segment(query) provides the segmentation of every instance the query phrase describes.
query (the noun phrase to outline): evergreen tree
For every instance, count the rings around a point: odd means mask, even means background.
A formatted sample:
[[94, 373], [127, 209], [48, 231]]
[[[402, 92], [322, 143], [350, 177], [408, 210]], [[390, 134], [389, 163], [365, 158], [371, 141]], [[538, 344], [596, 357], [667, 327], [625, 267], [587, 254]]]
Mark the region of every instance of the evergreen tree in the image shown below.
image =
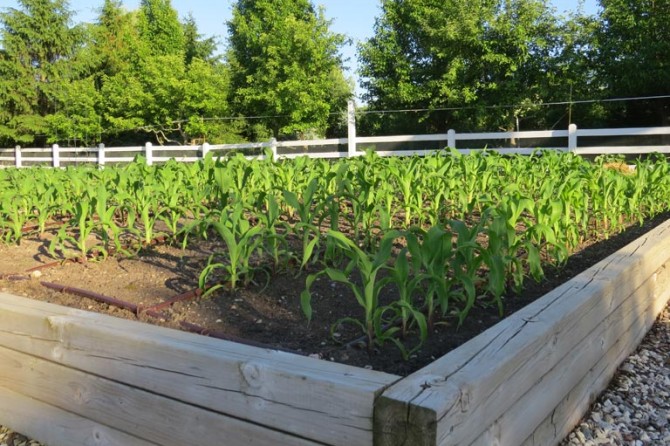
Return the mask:
[[215, 56], [217, 45], [216, 39], [213, 37], [204, 38], [198, 31], [197, 25], [193, 16], [189, 14], [183, 24], [185, 55], [185, 61], [187, 65], [190, 65], [194, 58], [204, 61], [218, 62], [219, 57]]
[[177, 12], [172, 6], [170, 0], [141, 0], [139, 18], [139, 26], [140, 34], [147, 43], [152, 55], [164, 55], [183, 54], [185, 47], [184, 31], [182, 25], [179, 20]]
[[58, 139], [59, 135], [52, 134], [47, 116], [57, 112], [64, 106], [62, 101], [70, 98], [64, 92], [80, 75], [72, 62], [82, 42], [83, 35], [81, 27], [71, 27], [71, 14], [65, 0], [18, 0], [20, 7], [16, 9], [11, 8], [0, 14], [0, 37], [3, 50], [0, 54], [0, 140], [4, 146], [17, 143], [42, 145], [49, 140]]
[[97, 65], [94, 69], [101, 83], [104, 76], [112, 76], [124, 70], [129, 69], [131, 65], [139, 63], [139, 61], [148, 56], [148, 50], [147, 46], [140, 36], [138, 26], [138, 14], [134, 12], [129, 12], [124, 9], [120, 0], [105, 0], [96, 23], [92, 31], [93, 37], [92, 47], [93, 57]]

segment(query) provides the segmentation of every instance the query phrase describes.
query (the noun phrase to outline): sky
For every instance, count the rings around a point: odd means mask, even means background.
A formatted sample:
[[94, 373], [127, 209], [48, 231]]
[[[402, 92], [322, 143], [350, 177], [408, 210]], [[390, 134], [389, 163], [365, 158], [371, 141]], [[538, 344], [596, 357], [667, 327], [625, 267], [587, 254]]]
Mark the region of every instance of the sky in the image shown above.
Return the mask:
[[[380, 11], [380, 0], [313, 0], [314, 4], [323, 6], [327, 18], [332, 21], [331, 30], [335, 32], [345, 34], [352, 40], [352, 44], [342, 48], [342, 54], [348, 69], [347, 75], [355, 78], [358, 86], [356, 74], [356, 47], [358, 43], [372, 36], [374, 22]], [[230, 19], [234, 0], [172, 0], [172, 5], [178, 12], [181, 18], [185, 18], [190, 12], [194, 17], [200, 33], [207, 37], [213, 36], [217, 37], [222, 47], [227, 34], [226, 21]], [[70, 9], [76, 13], [76, 21], [94, 22], [104, 0], [69, 0]], [[551, 0], [558, 13], [577, 10], [579, 4], [583, 2], [584, 12], [594, 14], [597, 10], [597, 0]], [[121, 0], [125, 7], [129, 10], [138, 8], [141, 0]], [[17, 7], [17, 0], [0, 0], [0, 9], [7, 7]]]

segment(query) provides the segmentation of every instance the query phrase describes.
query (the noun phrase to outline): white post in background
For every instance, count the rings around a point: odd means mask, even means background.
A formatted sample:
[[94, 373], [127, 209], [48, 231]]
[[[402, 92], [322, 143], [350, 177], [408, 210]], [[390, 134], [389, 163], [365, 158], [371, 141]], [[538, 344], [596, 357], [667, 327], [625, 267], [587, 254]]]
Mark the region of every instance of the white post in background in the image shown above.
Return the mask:
[[149, 166], [153, 165], [153, 164], [152, 143], [148, 142], [145, 145], [145, 150], [146, 164]]
[[201, 159], [205, 159], [207, 155], [210, 150], [210, 146], [209, 143], [205, 142], [204, 142], [201, 147]]
[[54, 144], [52, 147], [52, 163], [54, 168], [60, 167], [60, 157], [59, 148], [58, 144]]
[[354, 101], [350, 100], [348, 103], [348, 113], [347, 117], [348, 127], [348, 156], [351, 157], [356, 155], [356, 129], [355, 106]]
[[270, 147], [273, 159], [273, 161], [276, 161], [278, 156], [277, 151], [277, 149], [278, 147], [276, 138], [271, 138], [270, 141]]
[[21, 148], [19, 145], [16, 145], [15, 148], [15, 167], [19, 168], [22, 167]]
[[455, 149], [456, 147], [456, 134], [455, 130], [451, 129], [449, 129], [447, 135], [447, 144], [449, 148], [451, 148]]
[[572, 152], [576, 150], [577, 146], [577, 128], [576, 124], [570, 124], [568, 130], [568, 150]]
[[101, 143], [101, 144], [98, 145], [98, 166], [100, 167], [104, 167], [105, 163], [105, 145]]

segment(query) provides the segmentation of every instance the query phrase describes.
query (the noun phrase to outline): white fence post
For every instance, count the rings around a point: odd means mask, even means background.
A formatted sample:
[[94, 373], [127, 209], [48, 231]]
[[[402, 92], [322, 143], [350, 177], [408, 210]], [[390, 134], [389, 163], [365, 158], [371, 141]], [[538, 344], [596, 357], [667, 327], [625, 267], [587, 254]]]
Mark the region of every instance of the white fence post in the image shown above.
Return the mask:
[[575, 151], [577, 147], [577, 128], [576, 124], [570, 124], [568, 130], [568, 150], [571, 151]]
[[98, 166], [100, 167], [104, 167], [105, 163], [105, 145], [102, 143], [98, 145]]
[[205, 159], [207, 155], [210, 150], [210, 146], [209, 143], [205, 142], [204, 142], [201, 147], [201, 159]]
[[145, 150], [146, 164], [149, 166], [153, 165], [153, 156], [152, 143], [148, 142], [145, 145]]
[[53, 167], [60, 167], [60, 160], [59, 145], [57, 144], [53, 144], [52, 149], [52, 163]]
[[447, 135], [447, 144], [449, 148], [455, 149], [456, 147], [456, 134], [455, 130], [451, 129], [449, 129]]
[[347, 119], [348, 127], [348, 153], [347, 153], [349, 157], [356, 155], [356, 127], [355, 106], [354, 101], [350, 100], [348, 103]]
[[21, 148], [19, 145], [16, 145], [15, 148], [15, 167], [19, 168], [22, 167], [22, 163]]
[[278, 154], [277, 153], [277, 149], [278, 147], [276, 138], [271, 138], [270, 141], [270, 147], [273, 159], [273, 161], [276, 161], [277, 159]]

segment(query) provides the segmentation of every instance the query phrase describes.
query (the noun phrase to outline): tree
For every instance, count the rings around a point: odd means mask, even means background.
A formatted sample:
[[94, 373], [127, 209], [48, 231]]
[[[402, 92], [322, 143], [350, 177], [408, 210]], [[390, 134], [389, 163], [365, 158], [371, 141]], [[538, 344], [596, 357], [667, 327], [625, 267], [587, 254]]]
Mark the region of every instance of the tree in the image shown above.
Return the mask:
[[187, 143], [195, 139], [213, 142], [237, 142], [240, 138], [229, 124], [217, 118], [228, 115], [228, 73], [213, 54], [214, 44], [213, 39], [202, 39], [192, 18], [181, 25], [169, 1], [144, 1], [139, 11], [125, 12], [118, 0], [106, 0], [94, 30], [95, 73], [99, 98], [98, 109], [107, 133], [107, 140], [113, 139], [122, 143], [138, 143], [146, 141], [148, 133], [154, 142], [161, 144], [176, 142]]
[[558, 29], [555, 18], [544, 0], [384, 0], [382, 4], [382, 15], [375, 21], [375, 35], [359, 48], [362, 79], [361, 85], [367, 90], [365, 98], [371, 110], [428, 109], [416, 115], [420, 119], [407, 119], [406, 115], [385, 115], [377, 124], [377, 131], [445, 131], [451, 127], [467, 130], [515, 129], [527, 114], [536, 110], [546, 94], [549, 59], [556, 50], [553, 46]]
[[[546, 100], [550, 102], [558, 102], [562, 104], [547, 109], [545, 120], [545, 127], [556, 128], [567, 128], [569, 124], [575, 123], [581, 127], [597, 127], [606, 125], [607, 113], [603, 103], [596, 101], [607, 97], [606, 85], [600, 71], [598, 32], [600, 24], [596, 16], [584, 14], [581, 10], [560, 18], [560, 28], [555, 46], [558, 50], [549, 60], [551, 65], [547, 68], [551, 74]], [[574, 100], [593, 100], [595, 102], [573, 103]]]
[[[70, 96], [67, 92], [73, 83], [80, 79], [81, 74], [73, 61], [83, 41], [82, 27], [70, 27], [71, 15], [65, 0], [18, 0], [20, 9], [11, 8], [0, 14], [2, 50], [0, 54], [0, 141], [5, 145], [16, 143], [40, 145], [59, 136], [51, 132], [50, 123], [47, 117], [64, 109]], [[81, 83], [75, 88], [84, 88]]]
[[[670, 95], [670, 0], [601, 0], [600, 4], [602, 8], [600, 38], [600, 63], [607, 90], [614, 97], [632, 97]], [[656, 100], [628, 102], [618, 108], [619, 117], [615, 117], [615, 123], [627, 125], [670, 125], [670, 100], [666, 99]]]
[[182, 25], [179, 20], [177, 12], [172, 6], [170, 0], [141, 0], [138, 25], [141, 37], [144, 39], [148, 46], [152, 55], [160, 56], [178, 54], [183, 54], [185, 47], [184, 31]]
[[[331, 32], [322, 10], [316, 10], [309, 0], [238, 0], [233, 9], [233, 18], [228, 22], [230, 47], [227, 57], [231, 71], [231, 101], [235, 111], [242, 116], [271, 116], [263, 122], [275, 137], [304, 137], [319, 136], [327, 134], [330, 114], [346, 110], [346, 100], [353, 94], [343, 75], [339, 50], [345, 41], [344, 36]], [[251, 137], [260, 137], [258, 128]]]
[[219, 57], [215, 55], [217, 44], [215, 37], [210, 37], [204, 38], [198, 31], [197, 25], [193, 16], [189, 14], [183, 24], [184, 43], [185, 53], [185, 61], [188, 66], [195, 59], [199, 59], [205, 61], [218, 62]]
[[92, 40], [90, 49], [94, 63], [94, 71], [98, 79], [98, 87], [101, 88], [104, 76], [112, 76], [129, 68], [144, 58], [148, 57], [148, 49], [146, 44], [140, 36], [138, 26], [138, 13], [125, 11], [120, 0], [105, 0], [97, 21], [92, 30]]

